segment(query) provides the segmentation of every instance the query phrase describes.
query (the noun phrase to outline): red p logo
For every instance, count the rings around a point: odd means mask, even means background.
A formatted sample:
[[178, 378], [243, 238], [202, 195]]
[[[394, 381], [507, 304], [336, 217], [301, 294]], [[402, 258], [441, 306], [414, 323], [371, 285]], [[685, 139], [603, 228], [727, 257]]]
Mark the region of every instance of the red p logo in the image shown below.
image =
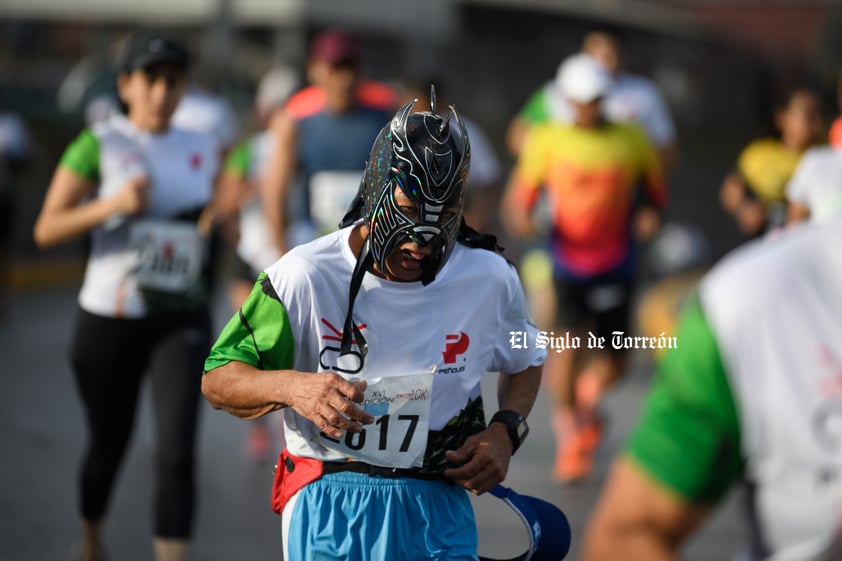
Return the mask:
[[468, 349], [470, 341], [469, 336], [463, 332], [456, 334], [450, 334], [446, 335], [446, 344], [445, 351], [441, 353], [445, 364], [452, 364], [456, 362], [456, 357], [464, 352]]

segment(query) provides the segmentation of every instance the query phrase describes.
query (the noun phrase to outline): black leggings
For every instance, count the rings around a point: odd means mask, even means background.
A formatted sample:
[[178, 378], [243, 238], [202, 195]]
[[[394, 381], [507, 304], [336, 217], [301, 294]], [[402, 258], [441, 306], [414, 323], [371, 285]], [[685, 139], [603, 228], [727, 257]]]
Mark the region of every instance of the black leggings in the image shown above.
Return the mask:
[[132, 432], [142, 379], [155, 352], [156, 365], [150, 372], [157, 450], [155, 459], [156, 475], [154, 528], [156, 537], [186, 539], [190, 536], [195, 500], [194, 461], [203, 365], [210, 343], [210, 317], [208, 312], [170, 313], [142, 319], [118, 319], [99, 316], [80, 310], [71, 346], [71, 360], [87, 420], [89, 442], [80, 468], [81, 514], [88, 522], [102, 519], [108, 504], [114, 482]]

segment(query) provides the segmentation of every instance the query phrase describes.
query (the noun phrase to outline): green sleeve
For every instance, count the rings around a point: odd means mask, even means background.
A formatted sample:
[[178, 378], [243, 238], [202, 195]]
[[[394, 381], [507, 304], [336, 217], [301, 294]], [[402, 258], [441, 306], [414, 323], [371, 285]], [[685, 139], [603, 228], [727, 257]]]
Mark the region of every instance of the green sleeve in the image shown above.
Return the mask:
[[85, 179], [92, 182], [98, 182], [100, 177], [100, 149], [99, 142], [97, 138], [90, 129], [85, 129], [79, 135], [66, 149], [60, 160], [59, 165], [75, 172]]
[[549, 105], [546, 96], [546, 87], [543, 87], [533, 93], [519, 113], [520, 118], [528, 124], [533, 125], [543, 123], [550, 120], [550, 114]]
[[222, 331], [205, 362], [204, 368], [205, 372], [224, 365], [232, 361], [244, 362], [263, 370], [287, 369], [292, 367], [294, 355], [294, 339], [287, 313], [264, 271], [258, 278], [249, 296], [238, 311], [229, 321]]
[[742, 473], [744, 465], [740, 444], [740, 427], [733, 397], [714, 336], [696, 296], [685, 311], [677, 335], [677, 347], [667, 353], [654, 381], [637, 424], [627, 444], [627, 453], [654, 479], [694, 504], [711, 504], [721, 498], [732, 484]]
[[230, 152], [225, 161], [224, 171], [229, 174], [239, 178], [247, 178], [249, 174], [249, 170], [251, 165], [251, 148], [249, 142], [243, 142]]

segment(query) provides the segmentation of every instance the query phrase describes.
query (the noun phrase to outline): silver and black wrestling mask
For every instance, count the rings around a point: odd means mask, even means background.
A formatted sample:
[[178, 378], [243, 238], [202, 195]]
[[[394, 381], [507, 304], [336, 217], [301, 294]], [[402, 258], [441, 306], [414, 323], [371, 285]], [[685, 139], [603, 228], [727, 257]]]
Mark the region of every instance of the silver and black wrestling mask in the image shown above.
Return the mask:
[[[467, 131], [456, 110], [451, 106], [449, 115], [442, 117], [435, 112], [435, 97], [433, 93], [430, 111], [412, 113], [415, 101], [405, 104], [380, 132], [373, 145], [361, 188], [363, 218], [369, 229], [370, 250], [374, 262], [380, 270], [385, 272], [386, 260], [392, 250], [408, 240], [423, 246], [432, 246], [432, 255], [423, 262], [422, 284], [432, 282], [447, 260], [455, 244], [462, 219], [470, 160], [470, 147]], [[400, 189], [415, 205], [413, 212], [407, 212], [398, 205], [395, 197], [396, 189]]]

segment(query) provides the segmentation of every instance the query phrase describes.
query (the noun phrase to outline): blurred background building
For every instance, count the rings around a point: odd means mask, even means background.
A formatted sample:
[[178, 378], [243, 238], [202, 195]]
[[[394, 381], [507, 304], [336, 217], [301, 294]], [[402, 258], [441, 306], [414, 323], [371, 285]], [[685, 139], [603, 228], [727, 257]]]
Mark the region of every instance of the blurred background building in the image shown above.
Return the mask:
[[671, 212], [676, 218], [692, 220], [707, 230], [717, 256], [733, 246], [738, 234], [716, 204], [716, 190], [742, 144], [766, 127], [775, 90], [789, 82], [808, 81], [823, 91], [827, 116], [836, 115], [836, 69], [842, 67], [842, 6], [835, 0], [211, 0], [1, 0], [0, 5], [0, 110], [16, 112], [29, 124], [36, 148], [35, 161], [19, 191], [14, 252], [20, 260], [36, 254], [30, 236], [31, 224], [61, 150], [83, 128], [86, 105], [110, 83], [104, 71], [113, 43], [128, 30], [147, 25], [158, 26], [185, 39], [199, 57], [198, 83], [225, 96], [247, 123], [256, 81], [277, 60], [303, 70], [308, 39], [318, 30], [336, 26], [352, 32], [363, 41], [365, 72], [373, 78], [396, 83], [408, 67], [433, 67], [449, 86], [448, 96], [484, 127], [505, 162], [504, 137], [505, 126], [533, 90], [553, 76], [562, 58], [578, 49], [583, 34], [598, 27], [620, 34], [627, 48], [626, 68], [651, 77], [661, 86], [679, 128], [680, 160], [672, 178]]

